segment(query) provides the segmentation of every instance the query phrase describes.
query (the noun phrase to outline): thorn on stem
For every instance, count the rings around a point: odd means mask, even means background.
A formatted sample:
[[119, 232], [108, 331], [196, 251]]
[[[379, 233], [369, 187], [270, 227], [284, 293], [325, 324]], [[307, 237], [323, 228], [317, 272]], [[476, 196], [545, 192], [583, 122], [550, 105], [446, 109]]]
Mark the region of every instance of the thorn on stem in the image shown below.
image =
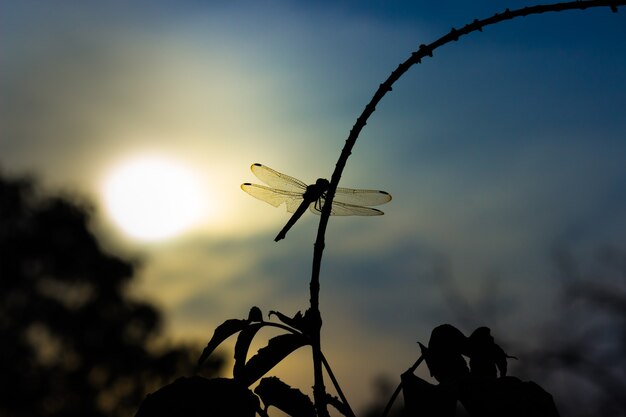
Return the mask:
[[422, 51], [423, 49], [424, 53], [424, 54], [429, 55], [427, 56], [432, 57], [433, 56], [432, 49], [428, 48], [425, 44], [421, 44], [419, 47], [419, 50]]
[[459, 37], [458, 35], [458, 31], [453, 27], [450, 32], [450, 34], [452, 38], [454, 41], [458, 41]]

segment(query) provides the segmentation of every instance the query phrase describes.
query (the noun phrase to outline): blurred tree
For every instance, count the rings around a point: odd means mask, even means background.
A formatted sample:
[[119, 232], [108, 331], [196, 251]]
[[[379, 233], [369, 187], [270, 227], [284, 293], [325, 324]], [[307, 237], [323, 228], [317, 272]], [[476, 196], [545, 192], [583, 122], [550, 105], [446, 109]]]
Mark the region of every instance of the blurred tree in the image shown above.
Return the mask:
[[572, 247], [557, 247], [553, 254], [559, 277], [563, 286], [563, 291], [560, 304], [554, 313], [555, 323], [546, 329], [543, 343], [544, 349], [528, 348], [526, 355], [534, 366], [524, 369], [529, 375], [551, 381], [557, 395], [564, 399], [562, 406], [565, 415], [580, 417], [596, 415], [626, 416], [626, 403], [624, 394], [626, 390], [626, 305], [626, 250], [619, 247], [612, 246], [596, 249], [594, 254], [575, 254]]
[[[133, 277], [134, 264], [105, 252], [89, 228], [91, 212], [87, 207], [63, 198], [39, 195], [31, 179], [8, 179], [0, 177], [0, 416], [131, 416], [146, 393], [169, 382], [192, 369], [199, 352], [183, 346], [157, 350], [151, 347], [161, 328], [161, 315], [152, 305], [130, 298], [126, 290]], [[207, 369], [215, 371], [220, 363], [215, 362]]]

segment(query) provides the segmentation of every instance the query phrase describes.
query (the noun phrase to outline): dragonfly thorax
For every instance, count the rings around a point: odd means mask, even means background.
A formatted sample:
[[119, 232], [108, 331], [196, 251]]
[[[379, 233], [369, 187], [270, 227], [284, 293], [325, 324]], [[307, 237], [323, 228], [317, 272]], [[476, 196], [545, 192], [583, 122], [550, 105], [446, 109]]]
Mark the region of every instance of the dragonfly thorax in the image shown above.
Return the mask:
[[307, 186], [305, 193], [303, 195], [304, 200], [311, 202], [317, 200], [322, 197], [327, 190], [329, 186], [329, 181], [320, 177], [316, 182], [317, 183]]

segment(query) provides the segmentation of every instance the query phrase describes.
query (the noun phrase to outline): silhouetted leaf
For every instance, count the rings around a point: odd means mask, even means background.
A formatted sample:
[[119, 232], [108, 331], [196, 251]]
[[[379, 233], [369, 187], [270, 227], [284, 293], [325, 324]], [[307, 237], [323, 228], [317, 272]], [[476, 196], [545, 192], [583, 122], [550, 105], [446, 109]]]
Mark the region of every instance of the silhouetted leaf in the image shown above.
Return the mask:
[[455, 416], [456, 405], [457, 401], [453, 390], [447, 384], [433, 385], [409, 372], [407, 372], [401, 375], [403, 397], [404, 397], [405, 408], [409, 415], [451, 417]]
[[350, 408], [345, 405], [339, 398], [335, 396], [331, 396], [330, 394], [326, 393], [326, 403], [332, 406], [338, 411], [345, 416], [349, 416], [354, 415]]
[[432, 330], [427, 351], [421, 346], [424, 357], [432, 376], [441, 383], [455, 381], [463, 377], [469, 373], [466, 362], [462, 355], [466, 353], [468, 349], [468, 340], [465, 335], [452, 325], [445, 324], [436, 327]]
[[227, 320], [216, 328], [212, 337], [203, 351], [198, 361], [198, 366], [201, 366], [204, 362], [212, 353], [219, 344], [232, 335], [240, 331], [249, 325], [249, 320], [233, 319]]
[[315, 326], [313, 325], [315, 321], [312, 317], [310, 308], [303, 315], [299, 310], [293, 317], [289, 317], [282, 313], [277, 311], [270, 311], [269, 316], [275, 315], [281, 322], [302, 333], [306, 335], [310, 335]]
[[302, 330], [303, 324], [303, 315], [299, 310], [293, 317], [289, 317], [282, 313], [277, 311], [269, 311], [269, 316], [275, 315], [281, 322], [297, 330]]
[[270, 339], [267, 346], [259, 350], [256, 355], [251, 358], [240, 372], [237, 378], [244, 384], [248, 386], [260, 378], [291, 353], [295, 350], [309, 343], [304, 336], [296, 334], [285, 334]]
[[314, 406], [309, 397], [297, 389], [289, 386], [276, 377], [263, 378], [254, 391], [261, 399], [266, 408], [273, 406], [291, 416], [298, 417], [315, 417], [316, 414]]
[[468, 355], [470, 358], [470, 366], [472, 374], [488, 377], [497, 377], [496, 368], [499, 372], [501, 377], [507, 375], [507, 358], [515, 358], [507, 355], [501, 347], [495, 343], [488, 327], [479, 327], [473, 332], [469, 338], [468, 349]]
[[259, 307], [255, 306], [253, 306], [250, 310], [248, 317], [248, 320], [254, 322], [262, 322], [263, 320], [263, 315]]
[[471, 375], [462, 380], [459, 387], [459, 399], [470, 416], [496, 416], [519, 417], [558, 417], [559, 413], [557, 409], [552, 396], [537, 384], [531, 381], [524, 382], [517, 378], [508, 376], [497, 378], [491, 378], [480, 376]]
[[233, 369], [233, 377], [238, 378], [245, 365], [246, 359], [250, 344], [252, 340], [260, 328], [266, 325], [263, 323], [256, 323], [248, 326], [239, 333], [235, 347], [234, 352], [235, 363]]
[[259, 406], [259, 399], [246, 387], [232, 379], [220, 378], [210, 379], [195, 376], [187, 378], [182, 377], [171, 383], [148, 395], [142, 403], [135, 417], [171, 417], [175, 416], [194, 417], [216, 416], [225, 417], [254, 417]]

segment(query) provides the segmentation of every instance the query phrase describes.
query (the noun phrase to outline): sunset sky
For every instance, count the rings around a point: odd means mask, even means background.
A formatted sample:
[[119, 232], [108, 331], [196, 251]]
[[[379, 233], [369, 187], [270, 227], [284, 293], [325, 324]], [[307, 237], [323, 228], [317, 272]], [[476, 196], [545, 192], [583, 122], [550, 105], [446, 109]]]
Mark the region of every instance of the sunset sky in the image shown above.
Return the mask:
[[[35, 174], [49, 190], [79, 194], [94, 201], [97, 216], [94, 227], [111, 251], [143, 260], [134, 291], [164, 309], [169, 337], [206, 343], [216, 325], [229, 318], [244, 318], [252, 305], [289, 314], [308, 308], [310, 270], [318, 217], [308, 212], [281, 243], [272, 240], [288, 219], [287, 213], [250, 197], [239, 188], [242, 182], [258, 182], [249, 168], [256, 161], [312, 184], [319, 177], [329, 178], [352, 125], [381, 82], [422, 43], [430, 43], [451, 29], [502, 10], [532, 4], [519, 1], [333, 1], [311, 2], [263, 1], [113, 1], [109, 2], [4, 0], [0, 8], [0, 170], [6, 174]], [[527, 17], [493, 26], [446, 46], [407, 73], [381, 103], [360, 136], [339, 186], [385, 190], [393, 196], [382, 217], [331, 218], [321, 274], [322, 347], [355, 408], [368, 404], [374, 378], [382, 374], [396, 379], [419, 355], [416, 341], [427, 342], [432, 327], [449, 321], [468, 333], [480, 325], [491, 326], [497, 339], [513, 341], [539, 339], [558, 301], [560, 285], [551, 256], [555, 248], [567, 247], [585, 256], [602, 246], [626, 247], [626, 9], [614, 14], [608, 8]], [[153, 242], [134, 236], [122, 227], [106, 201], [106, 185], [125, 166], [147, 158], [159, 158], [183, 170], [195, 185], [198, 209], [182, 232]], [[307, 389], [313, 384], [308, 351], [301, 350], [277, 372], [286, 382]], [[154, 192], [167, 200], [182, 200], [162, 186]], [[145, 215], [165, 200], [151, 200]]]

